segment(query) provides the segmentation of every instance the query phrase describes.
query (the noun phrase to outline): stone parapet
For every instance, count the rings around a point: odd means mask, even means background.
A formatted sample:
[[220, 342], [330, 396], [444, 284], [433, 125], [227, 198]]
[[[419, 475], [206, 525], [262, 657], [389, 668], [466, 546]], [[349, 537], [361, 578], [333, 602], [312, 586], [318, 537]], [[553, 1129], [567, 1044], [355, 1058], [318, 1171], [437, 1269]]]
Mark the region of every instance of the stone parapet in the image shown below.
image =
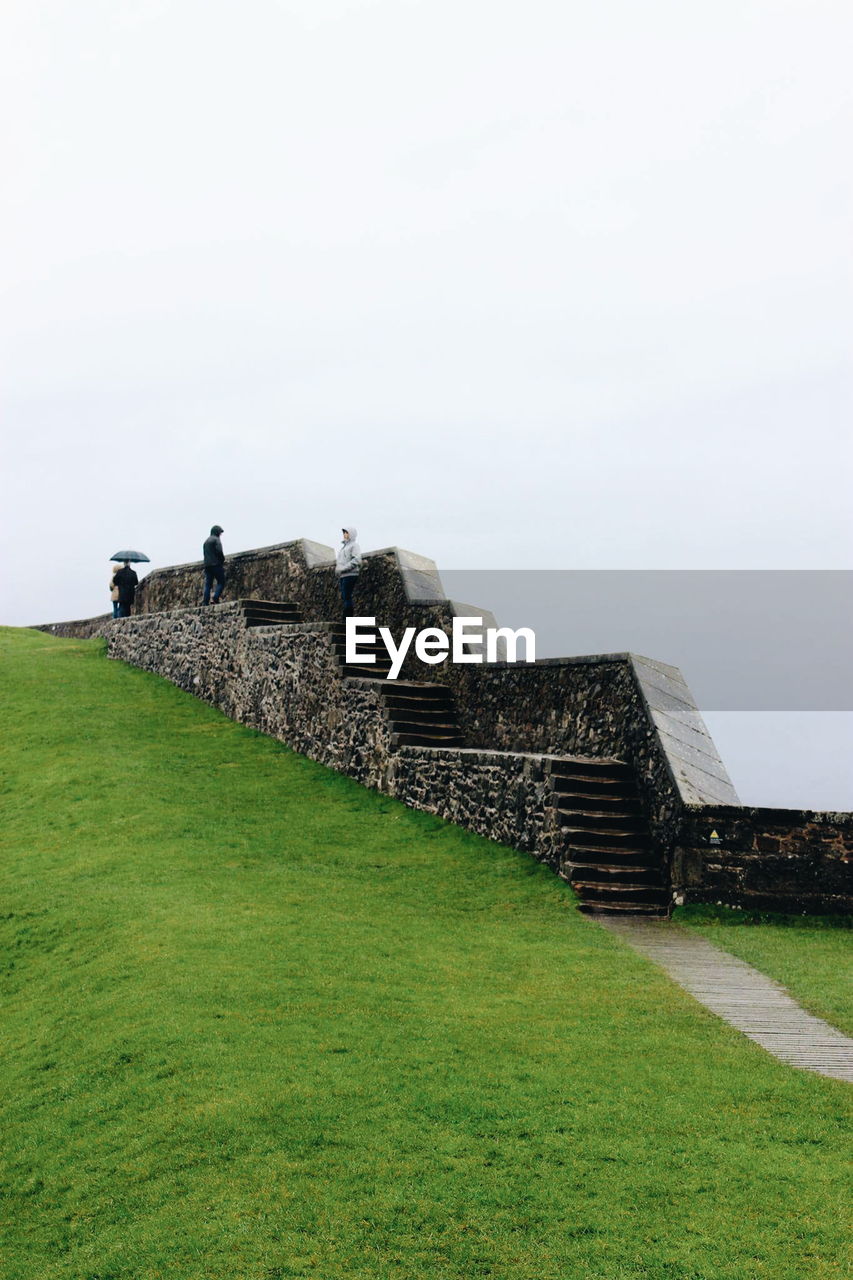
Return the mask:
[[828, 913], [853, 911], [853, 814], [734, 806], [687, 807], [681, 816], [673, 850], [672, 875], [677, 894], [682, 900], [765, 910]]

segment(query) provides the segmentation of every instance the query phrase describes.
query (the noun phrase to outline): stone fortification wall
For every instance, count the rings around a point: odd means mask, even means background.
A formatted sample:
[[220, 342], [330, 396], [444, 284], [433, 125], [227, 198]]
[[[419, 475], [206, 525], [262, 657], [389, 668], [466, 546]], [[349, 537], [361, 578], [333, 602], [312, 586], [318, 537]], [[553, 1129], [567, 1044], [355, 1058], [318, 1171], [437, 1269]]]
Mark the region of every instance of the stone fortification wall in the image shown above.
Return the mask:
[[797, 911], [842, 912], [853, 908], [851, 873], [853, 862], [853, 814], [731, 806], [705, 806], [685, 809], [679, 823], [673, 852], [673, 882], [684, 901], [712, 903], [765, 910], [782, 910], [781, 902], [792, 903]]
[[[647, 773], [638, 778], [653, 832], [671, 852], [673, 889], [678, 899], [783, 910], [841, 911], [853, 907], [849, 865], [853, 855], [853, 815], [833, 815], [733, 806], [681, 806], [650, 745], [653, 739], [628, 659], [608, 658], [549, 667], [553, 675], [581, 674], [581, 683], [556, 685], [569, 700], [573, 725], [541, 740], [561, 743], [558, 752], [476, 748], [394, 747], [379, 681], [345, 678], [333, 649], [328, 622], [249, 630], [236, 604], [214, 609], [185, 609], [103, 623], [110, 655], [163, 676], [239, 721], [277, 738], [297, 750], [411, 806], [437, 814], [484, 835], [527, 851], [561, 872], [566, 857], [551, 785], [551, 766], [565, 755], [623, 756], [630, 741], [647, 763]], [[507, 694], [497, 719], [512, 715], [514, 681], [498, 683]]]
[[[465, 748], [395, 747], [379, 681], [344, 678], [332, 644], [330, 623], [341, 615], [331, 548], [300, 540], [228, 558], [228, 597], [294, 600], [306, 621], [298, 625], [249, 629], [234, 601], [200, 609], [201, 564], [154, 571], [141, 584], [135, 617], [113, 621], [109, 616], [43, 627], [57, 635], [105, 635], [111, 656], [162, 675], [231, 716], [362, 782], [491, 837], [526, 850], [560, 870], [564, 854], [550, 781], [552, 758], [571, 755], [622, 759], [634, 767], [644, 814], [657, 844], [671, 864], [674, 891], [688, 901], [752, 902], [777, 909], [834, 910], [853, 906], [849, 875], [851, 816], [742, 809], [683, 678], [674, 668], [626, 653], [515, 664], [425, 666], [410, 655], [400, 678], [443, 683], [453, 691]], [[495, 622], [486, 611], [446, 600], [433, 562], [393, 547], [367, 555], [359, 585], [358, 610], [399, 635], [405, 626], [451, 628], [454, 615], [481, 615], [488, 626]]]

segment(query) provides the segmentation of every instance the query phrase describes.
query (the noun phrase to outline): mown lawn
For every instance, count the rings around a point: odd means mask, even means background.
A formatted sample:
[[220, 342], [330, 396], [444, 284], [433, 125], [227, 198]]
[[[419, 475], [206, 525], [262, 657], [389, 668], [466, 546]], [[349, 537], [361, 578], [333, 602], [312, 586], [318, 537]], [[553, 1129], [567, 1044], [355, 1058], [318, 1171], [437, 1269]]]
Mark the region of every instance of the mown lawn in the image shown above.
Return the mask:
[[566, 887], [529, 859], [380, 797], [227, 720], [162, 680], [105, 660], [99, 642], [58, 641], [35, 632], [0, 631], [3, 707], [2, 772], [3, 1142], [3, 1280], [463, 1279], [742, 1280], [845, 1276], [849, 1260], [845, 1154], [851, 1111], [849, 1086], [784, 1067], [698, 1006], [658, 971], [576, 912]]
[[825, 917], [789, 916], [697, 906], [676, 910], [674, 918], [707, 938], [712, 943], [740, 957], [784, 985], [803, 1006], [853, 1036], [853, 921], [848, 917]]

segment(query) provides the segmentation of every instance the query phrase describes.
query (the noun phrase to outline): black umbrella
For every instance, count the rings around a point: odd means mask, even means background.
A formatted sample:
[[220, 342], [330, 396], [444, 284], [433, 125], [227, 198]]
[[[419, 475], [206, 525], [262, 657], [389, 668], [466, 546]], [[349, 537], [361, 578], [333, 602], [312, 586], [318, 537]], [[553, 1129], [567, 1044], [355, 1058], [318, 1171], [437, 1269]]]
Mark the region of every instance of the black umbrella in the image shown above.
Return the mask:
[[150, 562], [150, 558], [146, 555], [137, 551], [131, 550], [124, 550], [116, 553], [110, 557], [110, 561], [130, 562], [135, 563]]

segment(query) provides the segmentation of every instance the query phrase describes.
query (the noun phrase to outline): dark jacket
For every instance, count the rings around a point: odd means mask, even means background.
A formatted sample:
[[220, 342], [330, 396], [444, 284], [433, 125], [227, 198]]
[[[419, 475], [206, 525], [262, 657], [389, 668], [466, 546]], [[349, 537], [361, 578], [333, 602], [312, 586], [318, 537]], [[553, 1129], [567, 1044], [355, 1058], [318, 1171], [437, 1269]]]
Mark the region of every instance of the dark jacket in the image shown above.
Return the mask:
[[203, 550], [204, 564], [205, 568], [221, 567], [225, 564], [225, 559], [221, 541], [218, 535], [211, 534], [205, 541], [203, 545]]
[[123, 567], [115, 573], [113, 580], [119, 590], [119, 604], [131, 606], [134, 601], [136, 588], [138, 584], [138, 578], [136, 573], [131, 567]]

